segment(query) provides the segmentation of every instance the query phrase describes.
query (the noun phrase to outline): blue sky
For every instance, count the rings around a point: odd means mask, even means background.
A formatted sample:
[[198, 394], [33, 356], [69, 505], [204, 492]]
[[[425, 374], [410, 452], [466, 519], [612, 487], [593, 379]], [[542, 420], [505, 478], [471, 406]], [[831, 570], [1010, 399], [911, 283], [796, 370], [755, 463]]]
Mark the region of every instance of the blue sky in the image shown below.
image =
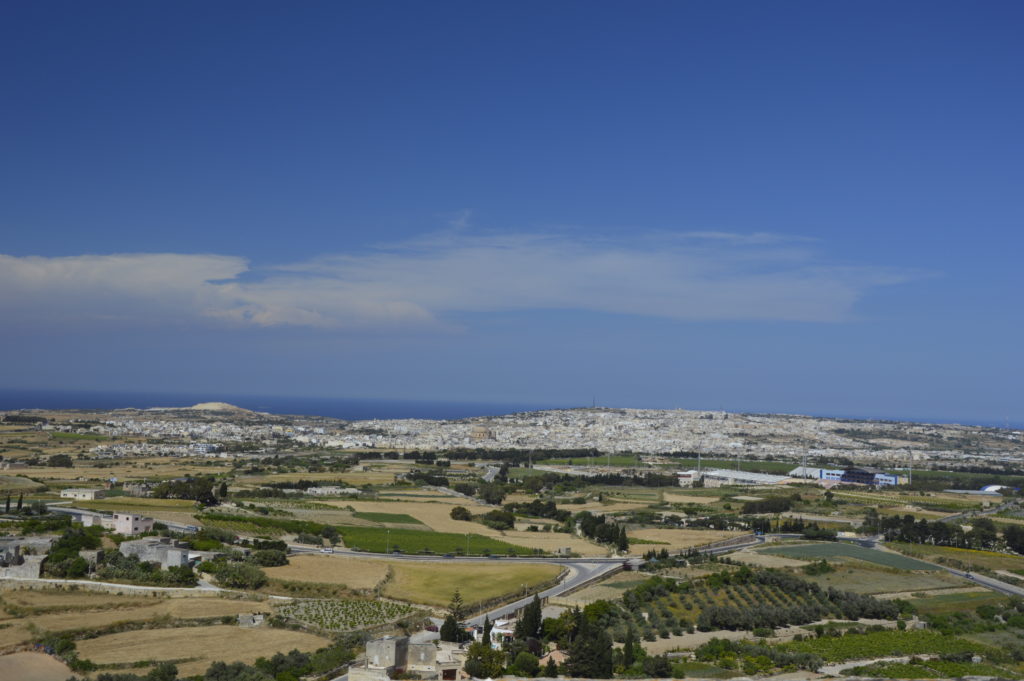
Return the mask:
[[1024, 422], [1020, 341], [1024, 89], [1021, 3], [622, 2], [494, 3], [8, 2], [0, 11], [0, 255], [0, 350], [6, 358], [0, 388], [144, 390], [567, 404], [708, 408], [882, 417]]

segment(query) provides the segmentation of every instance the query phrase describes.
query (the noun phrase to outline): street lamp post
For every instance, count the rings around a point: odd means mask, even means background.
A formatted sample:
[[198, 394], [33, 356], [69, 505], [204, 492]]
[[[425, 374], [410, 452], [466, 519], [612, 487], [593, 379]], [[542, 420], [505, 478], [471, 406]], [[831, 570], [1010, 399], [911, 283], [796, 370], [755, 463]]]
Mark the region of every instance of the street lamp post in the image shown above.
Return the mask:
[[469, 556], [469, 540], [470, 536], [468, 532], [466, 535], [466, 555]]
[[390, 553], [390, 529], [386, 529], [386, 553]]

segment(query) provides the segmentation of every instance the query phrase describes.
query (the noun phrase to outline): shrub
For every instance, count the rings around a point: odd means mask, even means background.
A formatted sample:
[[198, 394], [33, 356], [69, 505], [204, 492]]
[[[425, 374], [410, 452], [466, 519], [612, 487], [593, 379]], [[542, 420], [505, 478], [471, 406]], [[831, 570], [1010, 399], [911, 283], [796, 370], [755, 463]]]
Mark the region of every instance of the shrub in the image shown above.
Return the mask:
[[254, 590], [260, 588], [267, 583], [267, 578], [264, 572], [254, 565], [245, 563], [226, 563], [215, 572], [216, 582], [224, 587]]

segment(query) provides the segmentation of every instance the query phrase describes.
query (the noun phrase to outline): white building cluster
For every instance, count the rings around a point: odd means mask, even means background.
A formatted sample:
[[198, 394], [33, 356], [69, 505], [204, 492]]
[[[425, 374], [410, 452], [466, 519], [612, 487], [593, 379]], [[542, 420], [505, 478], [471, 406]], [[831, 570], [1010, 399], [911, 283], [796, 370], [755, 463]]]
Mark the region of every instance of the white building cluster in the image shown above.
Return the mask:
[[1017, 461], [1024, 450], [1024, 438], [1020, 432], [967, 426], [868, 421], [849, 421], [801, 416], [733, 414], [723, 412], [594, 408], [527, 412], [494, 417], [447, 421], [419, 419], [345, 421], [294, 419], [292, 423], [146, 417], [110, 419], [95, 429], [110, 436], [153, 438], [161, 442], [105, 443], [94, 450], [97, 456], [175, 455], [236, 456], [229, 445], [240, 442], [271, 451], [286, 442], [332, 450], [373, 449], [439, 451], [463, 448], [490, 450], [596, 450], [601, 453], [635, 452], [658, 455], [679, 452], [699, 453], [713, 458], [780, 459], [808, 458], [826, 460], [847, 459], [858, 464], [899, 467], [931, 461], [954, 460], [961, 464], [973, 462], [997, 463]]

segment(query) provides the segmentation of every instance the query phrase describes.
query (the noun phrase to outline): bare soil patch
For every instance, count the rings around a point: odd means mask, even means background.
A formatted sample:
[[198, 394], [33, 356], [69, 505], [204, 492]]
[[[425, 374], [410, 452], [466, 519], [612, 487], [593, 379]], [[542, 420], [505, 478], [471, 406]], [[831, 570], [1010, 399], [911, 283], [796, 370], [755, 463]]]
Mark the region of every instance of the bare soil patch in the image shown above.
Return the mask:
[[71, 669], [63, 663], [53, 657], [41, 653], [27, 652], [20, 652], [7, 655], [0, 656], [0, 679], [32, 681], [65, 681], [73, 675]]

